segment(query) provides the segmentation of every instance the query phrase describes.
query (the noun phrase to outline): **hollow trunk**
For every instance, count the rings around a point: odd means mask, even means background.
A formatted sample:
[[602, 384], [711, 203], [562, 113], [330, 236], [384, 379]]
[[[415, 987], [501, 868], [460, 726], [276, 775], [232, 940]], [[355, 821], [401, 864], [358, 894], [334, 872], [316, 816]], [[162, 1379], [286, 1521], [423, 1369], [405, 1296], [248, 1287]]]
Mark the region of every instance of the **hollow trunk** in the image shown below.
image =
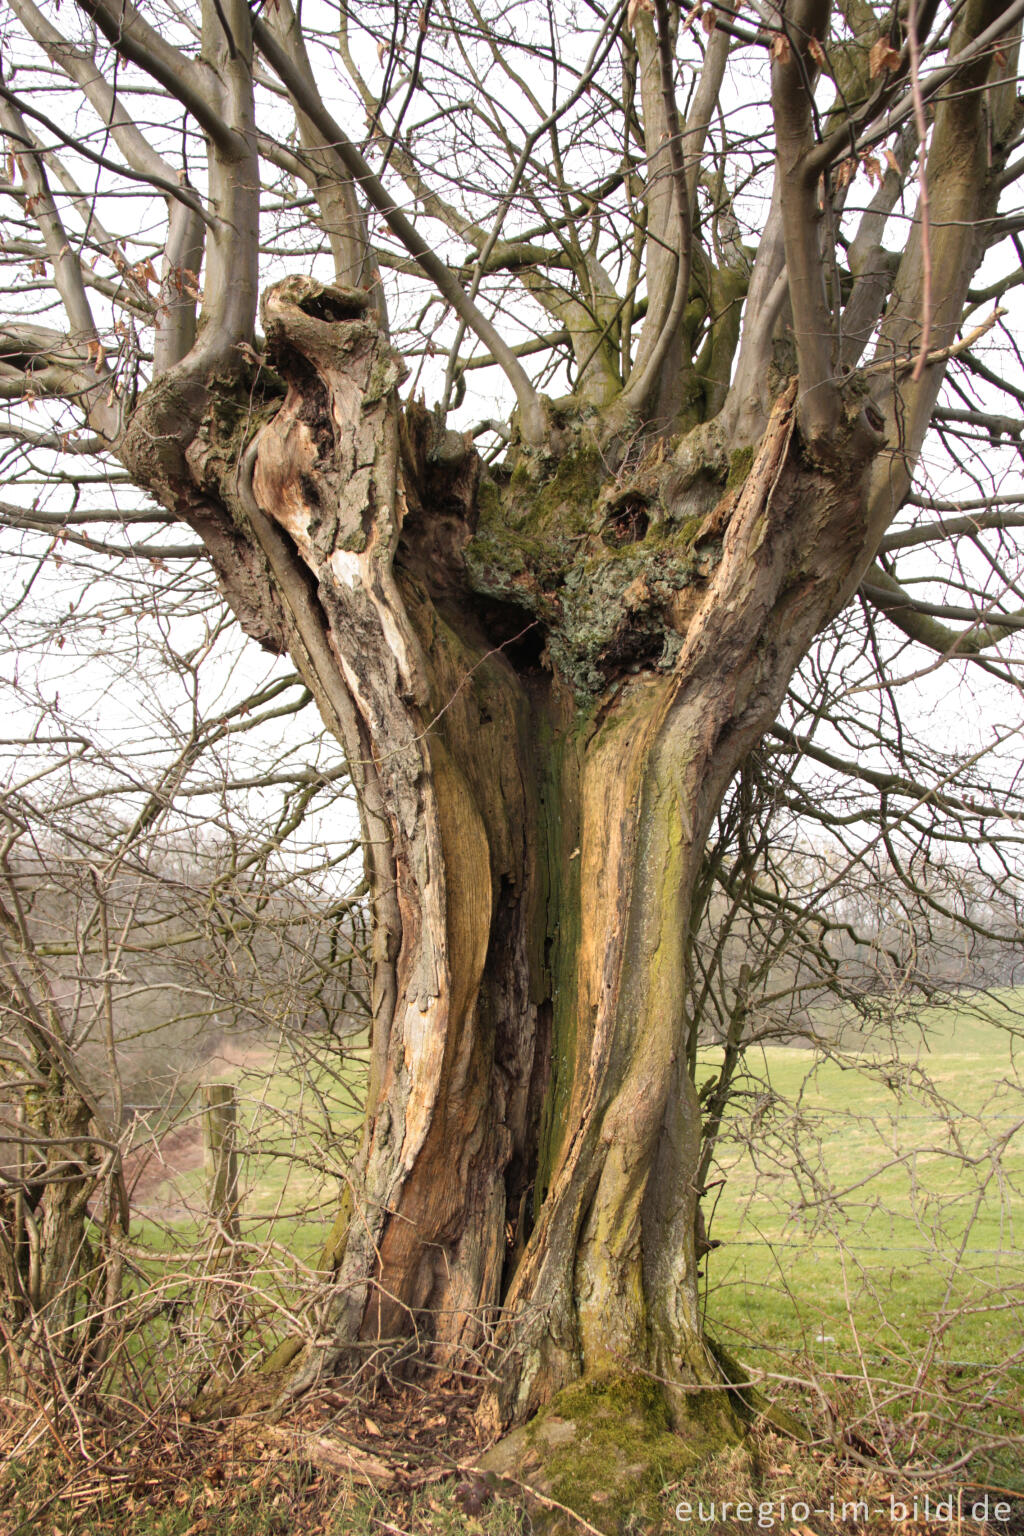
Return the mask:
[[856, 403], [821, 463], [800, 447], [792, 384], [781, 391], [759, 447], [732, 458], [710, 430], [642, 453], [602, 436], [592, 417], [550, 407], [547, 451], [514, 448], [504, 469], [485, 477], [469, 442], [394, 396], [397, 368], [361, 294], [292, 279], [267, 294], [262, 315], [274, 368], [221, 389], [174, 371], [148, 392], [125, 450], [134, 471], [203, 533], [231, 602], [251, 633], [293, 656], [344, 748], [359, 793], [374, 908], [373, 1041], [366, 1135], [353, 1181], [359, 1203], [341, 1211], [323, 1258], [337, 1278], [332, 1343], [294, 1366], [295, 1389], [364, 1341], [418, 1334], [443, 1361], [492, 1346], [500, 1382], [488, 1401], [493, 1423], [517, 1423], [579, 1376], [643, 1369], [680, 1389], [718, 1379], [701, 1331], [695, 1244], [701, 1121], [686, 993], [693, 892], [706, 835], [732, 774], [774, 716], [793, 669], [865, 555], [865, 477], [877, 441]]

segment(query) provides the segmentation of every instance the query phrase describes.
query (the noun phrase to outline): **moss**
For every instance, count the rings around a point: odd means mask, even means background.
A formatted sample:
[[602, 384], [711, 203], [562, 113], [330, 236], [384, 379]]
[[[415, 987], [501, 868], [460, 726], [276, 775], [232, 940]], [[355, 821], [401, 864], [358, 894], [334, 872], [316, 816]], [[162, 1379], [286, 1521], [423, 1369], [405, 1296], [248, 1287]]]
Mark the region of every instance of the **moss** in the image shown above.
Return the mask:
[[540, 476], [536, 463], [524, 456], [517, 459], [504, 489], [493, 480], [482, 481], [477, 498], [478, 527], [465, 552], [467, 571], [475, 590], [486, 596], [515, 604], [531, 614], [550, 621], [557, 613], [563, 582], [578, 557], [587, 531], [597, 521], [594, 508], [606, 477], [595, 449], [584, 447], [569, 451], [546, 478]]
[[503, 506], [502, 494], [500, 488], [491, 478], [485, 476], [479, 481], [476, 504], [478, 520], [478, 526], [481, 531], [492, 529], [498, 524]]
[[[228, 507], [237, 510], [235, 483], [238, 463], [246, 449], [263, 425], [278, 412], [283, 387], [278, 376], [260, 366], [245, 365], [238, 373], [215, 376], [206, 384], [204, 413], [189, 448], [191, 472], [205, 487], [218, 489]], [[184, 400], [179, 404], [170, 391], [161, 403], [161, 409], [188, 410]]]
[[730, 1398], [742, 1421], [750, 1425], [760, 1419], [782, 1433], [797, 1441], [809, 1443], [812, 1437], [808, 1428], [782, 1405], [771, 1402], [763, 1392], [750, 1383], [750, 1371], [715, 1338], [705, 1333], [705, 1344], [721, 1370], [727, 1384]]
[[729, 467], [726, 482], [726, 490], [739, 490], [745, 482], [753, 463], [754, 455], [754, 450], [751, 445], [737, 450], [729, 456]]
[[567, 573], [560, 594], [560, 623], [549, 639], [550, 652], [582, 704], [603, 689], [612, 676], [657, 665], [666, 651], [666, 636], [671, 627], [668, 616], [675, 595], [693, 580], [692, 552], [679, 536], [613, 550], [602, 547]]
[[552, 473], [542, 477], [536, 464], [524, 456], [519, 458], [512, 469], [506, 493], [502, 494], [494, 481], [482, 481], [477, 504], [482, 526], [514, 542], [524, 538], [548, 544], [557, 543], [560, 538], [577, 535], [591, 525], [593, 507], [605, 483], [606, 472], [596, 448], [583, 445], [564, 453]]
[[663, 471], [660, 460], [634, 467], [622, 483], [615, 480], [597, 448], [579, 427], [556, 465], [520, 451], [504, 469], [481, 483], [477, 499], [477, 530], [465, 550], [466, 571], [476, 593], [515, 606], [543, 623], [551, 662], [570, 687], [579, 708], [584, 709], [612, 683], [629, 673], [670, 668], [678, 652], [675, 615], [681, 612], [677, 594], [697, 580], [693, 547], [705, 515], [704, 497], [690, 498], [689, 515], [676, 520], [667, 512], [661, 485], [666, 474], [676, 478], [675, 468]]
[[543, 1482], [553, 1498], [579, 1514], [609, 1536], [635, 1532], [653, 1533], [674, 1529], [671, 1485], [679, 1482], [721, 1447], [720, 1437], [713, 1437], [695, 1414], [684, 1435], [674, 1432], [668, 1405], [660, 1385], [646, 1375], [634, 1373], [604, 1377], [565, 1388], [527, 1429], [528, 1444], [543, 1468]]
[[574, 532], [580, 528], [584, 514], [589, 509], [604, 486], [608, 474], [596, 447], [585, 445], [561, 458], [553, 476], [541, 485], [536, 500], [536, 516], [543, 525], [553, 518], [568, 517]]
[[694, 515], [687, 518], [680, 524], [677, 535], [679, 543], [686, 548], [692, 548], [695, 541], [705, 520], [703, 515]]

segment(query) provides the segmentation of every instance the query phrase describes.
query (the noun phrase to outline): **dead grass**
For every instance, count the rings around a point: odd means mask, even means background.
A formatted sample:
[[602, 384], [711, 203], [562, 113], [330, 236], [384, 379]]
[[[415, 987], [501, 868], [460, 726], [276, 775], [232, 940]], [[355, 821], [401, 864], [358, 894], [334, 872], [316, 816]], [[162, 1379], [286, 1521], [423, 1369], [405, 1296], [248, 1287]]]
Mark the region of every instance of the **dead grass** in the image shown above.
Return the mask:
[[[195, 1424], [178, 1415], [79, 1424], [78, 1436], [60, 1434], [9, 1409], [0, 1420], [0, 1536], [366, 1536], [578, 1536], [601, 1528], [590, 1519], [533, 1497], [527, 1486], [480, 1475], [474, 1470], [481, 1451], [473, 1425], [474, 1393], [440, 1386], [428, 1394], [407, 1384], [380, 1391], [372, 1402], [360, 1403], [326, 1389], [310, 1396], [284, 1425], [241, 1419], [219, 1424]], [[1024, 1498], [997, 1487], [929, 1488], [926, 1510], [924, 1485], [889, 1476], [838, 1452], [808, 1448], [765, 1428], [755, 1430], [744, 1445], [722, 1453], [688, 1479], [665, 1486], [663, 1519], [614, 1536], [667, 1536], [672, 1531], [704, 1536], [773, 1529], [801, 1536], [849, 1536], [880, 1532], [903, 1536], [1024, 1536]], [[971, 1519], [972, 1504], [988, 1496], [989, 1519]], [[355, 1476], [342, 1463], [354, 1451], [364, 1470]], [[994, 1518], [999, 1503], [1010, 1505], [1009, 1519]]]

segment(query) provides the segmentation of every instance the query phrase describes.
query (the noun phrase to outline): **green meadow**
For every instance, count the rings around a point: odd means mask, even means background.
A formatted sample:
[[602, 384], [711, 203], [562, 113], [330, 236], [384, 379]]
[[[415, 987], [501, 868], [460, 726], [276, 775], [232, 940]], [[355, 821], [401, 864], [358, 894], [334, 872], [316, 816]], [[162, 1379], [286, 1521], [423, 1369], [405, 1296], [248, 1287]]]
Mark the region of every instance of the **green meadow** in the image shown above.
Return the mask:
[[[704, 1262], [704, 1297], [709, 1330], [770, 1391], [797, 1405], [821, 1392], [801, 1384], [814, 1380], [850, 1397], [871, 1378], [895, 1418], [966, 1390], [992, 1383], [989, 1432], [1004, 1422], [1001, 1406], [1024, 1397], [1024, 1103], [1018, 994], [964, 997], [947, 1006], [908, 1009], [884, 1036], [854, 1035], [852, 1047], [766, 1044], [747, 1053], [705, 1201], [710, 1236], [718, 1245]], [[287, 1306], [288, 1275], [314, 1263], [335, 1212], [360, 1121], [366, 1054], [355, 1051], [337, 1068], [325, 1053], [317, 1062], [259, 1051], [209, 1073], [209, 1080], [234, 1081], [238, 1096], [243, 1240], [265, 1248], [266, 1294]], [[205, 1174], [199, 1162], [149, 1193], [136, 1239], [169, 1278], [204, 1251]], [[712, 1076], [716, 1057], [707, 1052], [699, 1076]], [[916, 1398], [907, 1394], [925, 1364]]]
[[[771, 1044], [749, 1055], [710, 1182], [726, 1179], [708, 1198], [711, 1238], [721, 1243], [705, 1260], [705, 1309], [710, 1331], [774, 1394], [798, 1409], [841, 1400], [873, 1444], [917, 1414], [916, 1444], [940, 1461], [969, 1445], [1020, 1433], [1024, 1398], [1024, 1109], [1020, 993], [967, 997], [943, 1008], [914, 1008], [898, 1021], [898, 1038], [859, 1038], [856, 1048], [834, 1052]], [[995, 1448], [986, 1465], [1005, 1479], [1018, 1471], [1019, 1447]]]
[[887, 1362], [933, 1341], [945, 1357], [987, 1364], [1004, 1360], [1021, 1346], [1024, 1285], [1024, 1097], [1012, 994], [915, 1012], [894, 1054], [891, 1039], [837, 1055], [777, 1044], [750, 1053], [719, 1156], [718, 1177], [725, 1178], [708, 1230], [721, 1244], [707, 1263], [707, 1316], [736, 1351], [798, 1350], [819, 1360], [864, 1351]]

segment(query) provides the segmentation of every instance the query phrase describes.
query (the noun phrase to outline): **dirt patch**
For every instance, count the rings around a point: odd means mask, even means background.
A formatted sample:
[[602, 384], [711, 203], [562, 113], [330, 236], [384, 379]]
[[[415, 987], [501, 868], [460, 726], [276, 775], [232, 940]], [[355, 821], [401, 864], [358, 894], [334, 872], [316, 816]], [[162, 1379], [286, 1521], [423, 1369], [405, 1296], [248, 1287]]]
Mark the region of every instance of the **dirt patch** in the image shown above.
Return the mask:
[[179, 1176], [196, 1171], [203, 1163], [202, 1133], [199, 1124], [174, 1127], [159, 1138], [153, 1138], [132, 1150], [125, 1159], [124, 1170], [131, 1206], [141, 1214], [165, 1217], [180, 1210], [180, 1203], [174, 1196], [173, 1183]]

